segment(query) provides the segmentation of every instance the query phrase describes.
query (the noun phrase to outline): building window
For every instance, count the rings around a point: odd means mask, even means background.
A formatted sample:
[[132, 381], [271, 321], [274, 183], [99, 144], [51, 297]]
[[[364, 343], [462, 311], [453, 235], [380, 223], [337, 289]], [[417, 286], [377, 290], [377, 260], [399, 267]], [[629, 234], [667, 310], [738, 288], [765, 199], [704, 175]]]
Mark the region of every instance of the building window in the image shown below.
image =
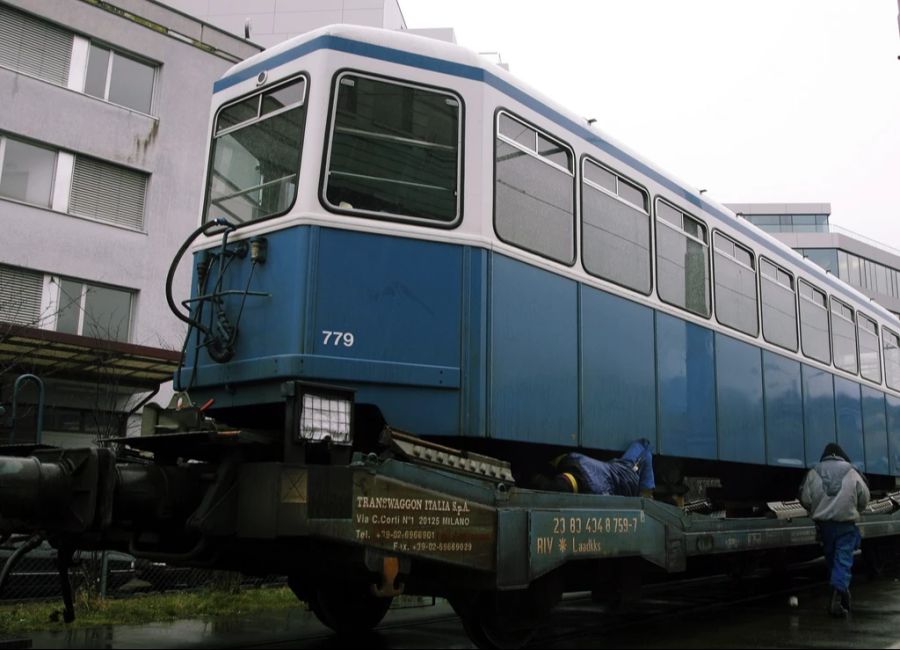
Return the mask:
[[839, 276], [839, 271], [838, 249], [808, 249], [798, 249], [798, 251], [813, 263], [829, 271], [833, 274]]
[[0, 265], [0, 322], [37, 327], [41, 319], [43, 280], [43, 275], [38, 272], [4, 265]]
[[828, 314], [826, 294], [810, 285], [803, 280], [799, 280], [801, 346], [804, 354], [808, 357], [827, 364], [831, 362], [831, 353], [829, 335]]
[[759, 331], [756, 275], [753, 252], [719, 233], [714, 233], [714, 244], [715, 309], [717, 318], [722, 324], [756, 337]]
[[107, 340], [124, 341], [129, 340], [132, 303], [132, 292], [91, 284], [77, 280], [64, 278], [59, 280], [59, 290], [56, 331]]
[[828, 220], [829, 214], [771, 214], [769, 215], [743, 215], [753, 224], [768, 232], [829, 232]]
[[797, 351], [797, 310], [793, 276], [788, 272], [766, 260], [760, 259], [760, 284], [761, 292], [763, 337], [769, 342], [793, 351]]
[[74, 164], [69, 209], [71, 214], [87, 217], [137, 230], [143, 230], [144, 220], [144, 207], [148, 175], [94, 159], [80, 156], [76, 156]]
[[156, 67], [140, 61], [105, 47], [92, 43], [89, 54], [84, 89], [86, 94], [147, 114], [151, 113], [153, 91]]
[[495, 172], [495, 229], [500, 240], [565, 264], [572, 264], [575, 260], [575, 247], [574, 156], [567, 144], [501, 111], [497, 117]]
[[0, 136], [0, 197], [8, 198], [46, 207], [50, 206], [51, 202], [57, 155], [54, 150], [32, 144], [5, 136]]
[[881, 383], [881, 366], [879, 346], [878, 329], [876, 322], [860, 313], [858, 317], [858, 330], [860, 373], [862, 377], [876, 383]]
[[885, 379], [888, 386], [895, 390], [900, 390], [900, 336], [891, 331], [883, 328], [882, 330], [884, 362], [885, 370]]
[[858, 372], [856, 329], [853, 308], [833, 298], [831, 302], [831, 320], [832, 342], [835, 367], [854, 374]]
[[68, 79], [73, 45], [73, 33], [0, 3], [0, 65], [60, 85], [66, 85]]
[[615, 173], [585, 158], [583, 165], [582, 204], [582, 234], [583, 264], [588, 273], [646, 294], [651, 291], [650, 227], [649, 200], [646, 192]]
[[840, 278], [852, 285], [863, 289], [870, 293], [874, 293], [896, 297], [900, 297], [900, 287], [898, 287], [898, 272], [894, 269], [841, 250], [837, 250], [837, 273]]
[[447, 92], [355, 75], [345, 75], [338, 77], [325, 194], [328, 204], [334, 208], [363, 213], [376, 218], [395, 218], [450, 223], [456, 222], [461, 211], [460, 195], [461, 101]]
[[657, 289], [660, 299], [706, 318], [710, 315], [709, 265], [707, 228], [701, 222], [667, 203], [657, 200], [656, 204], [657, 242]]

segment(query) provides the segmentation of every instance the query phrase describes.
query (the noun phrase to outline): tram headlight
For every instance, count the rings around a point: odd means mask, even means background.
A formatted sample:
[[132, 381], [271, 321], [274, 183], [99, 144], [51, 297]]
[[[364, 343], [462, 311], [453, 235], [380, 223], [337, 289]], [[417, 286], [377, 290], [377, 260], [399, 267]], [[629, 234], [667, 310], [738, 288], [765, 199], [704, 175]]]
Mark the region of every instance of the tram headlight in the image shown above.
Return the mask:
[[289, 403], [289, 416], [288, 428], [294, 441], [298, 442], [327, 443], [348, 446], [353, 444], [353, 417], [354, 391], [342, 387], [295, 381], [284, 383], [282, 390]]
[[299, 425], [299, 438], [315, 442], [322, 442], [328, 440], [335, 444], [352, 444], [351, 425], [352, 401], [306, 393], [302, 397], [301, 414]]

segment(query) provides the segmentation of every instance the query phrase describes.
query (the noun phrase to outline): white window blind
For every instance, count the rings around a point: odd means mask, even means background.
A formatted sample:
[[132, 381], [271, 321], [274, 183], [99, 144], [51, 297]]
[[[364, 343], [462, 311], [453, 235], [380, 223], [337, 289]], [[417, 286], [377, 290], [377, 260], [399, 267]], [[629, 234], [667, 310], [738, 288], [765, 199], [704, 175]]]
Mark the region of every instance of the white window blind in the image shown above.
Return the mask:
[[37, 272], [4, 265], [0, 265], [0, 322], [37, 326], [41, 313], [41, 303], [43, 283], [43, 275]]
[[73, 34], [61, 28], [4, 5], [0, 3], [0, 65], [61, 85], [67, 85], [73, 42]]
[[93, 159], [76, 156], [73, 173], [69, 210], [71, 214], [89, 217], [142, 231], [147, 178], [145, 174]]

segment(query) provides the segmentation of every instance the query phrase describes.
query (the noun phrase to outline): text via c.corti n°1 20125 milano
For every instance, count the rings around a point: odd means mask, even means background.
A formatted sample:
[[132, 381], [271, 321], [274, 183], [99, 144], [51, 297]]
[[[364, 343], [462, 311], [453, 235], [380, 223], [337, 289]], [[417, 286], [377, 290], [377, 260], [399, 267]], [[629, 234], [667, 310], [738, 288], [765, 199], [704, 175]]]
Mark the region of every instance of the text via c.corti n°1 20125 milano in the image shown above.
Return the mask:
[[493, 509], [468, 500], [431, 493], [400, 482], [383, 479], [374, 479], [360, 484], [360, 489], [354, 496], [353, 519], [357, 541], [401, 552], [431, 556], [447, 561], [479, 565], [489, 568], [493, 565], [496, 515]]

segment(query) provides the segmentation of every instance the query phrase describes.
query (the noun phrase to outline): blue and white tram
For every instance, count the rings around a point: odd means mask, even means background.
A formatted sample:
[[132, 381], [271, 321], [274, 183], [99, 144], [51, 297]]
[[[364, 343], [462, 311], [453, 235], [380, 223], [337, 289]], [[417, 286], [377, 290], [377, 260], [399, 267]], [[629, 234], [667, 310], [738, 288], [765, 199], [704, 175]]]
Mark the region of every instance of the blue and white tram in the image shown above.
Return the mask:
[[228, 247], [248, 242], [254, 254], [221, 253], [219, 234], [198, 240], [194, 295], [220, 294], [212, 301], [194, 303], [194, 320], [208, 323], [190, 334], [178, 383], [229, 420], [247, 425], [283, 416], [247, 405], [282, 403], [281, 382], [297, 379], [354, 387], [357, 401], [394, 427], [515, 458], [534, 443], [615, 452], [637, 437], [649, 437], [662, 457], [681, 459], [691, 471], [752, 470], [758, 487], [760, 473], [811, 466], [828, 441], [837, 441], [874, 480], [888, 486], [900, 472], [900, 323], [889, 312], [516, 79], [461, 47], [402, 33], [339, 25], [297, 37], [233, 67], [214, 87], [208, 179], [202, 220], [232, 222]]

